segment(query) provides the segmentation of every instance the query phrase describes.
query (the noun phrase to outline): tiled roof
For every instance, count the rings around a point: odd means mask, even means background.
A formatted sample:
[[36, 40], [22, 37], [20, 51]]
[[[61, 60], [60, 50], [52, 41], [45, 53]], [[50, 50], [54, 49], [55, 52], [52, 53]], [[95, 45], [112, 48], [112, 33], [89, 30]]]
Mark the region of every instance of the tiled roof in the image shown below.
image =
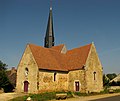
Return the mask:
[[53, 46], [52, 49], [56, 50], [60, 52], [61, 52], [64, 46], [64, 44], [61, 44], [57, 46]]
[[[34, 44], [29, 44], [30, 48], [32, 53], [39, 68], [42, 69], [56, 70], [67, 71], [67, 69], [66, 69], [62, 67], [61, 67], [59, 62], [61, 62], [59, 60], [62, 59], [63, 57], [63, 55], [59, 52], [50, 48], [45, 48], [40, 46], [32, 45]], [[59, 59], [55, 59], [58, 58], [60, 59], [58, 60]]]
[[83, 67], [85, 65], [90, 49], [92, 44], [90, 44], [85, 46], [84, 46], [70, 50], [67, 52], [68, 62], [68, 67], [70, 67], [69, 70], [79, 69]]
[[51, 70], [66, 71], [78, 69], [83, 69], [81, 68], [85, 65], [86, 61], [87, 58], [91, 47], [91, 44], [85, 46], [79, 47], [81, 48], [77, 48], [67, 51], [67, 53], [66, 54], [62, 54], [60, 51], [62, 50], [62, 48], [64, 45], [55, 46], [51, 48], [46, 48], [39, 46], [31, 44], [29, 44], [29, 46], [36, 62], [40, 70], [41, 69]]

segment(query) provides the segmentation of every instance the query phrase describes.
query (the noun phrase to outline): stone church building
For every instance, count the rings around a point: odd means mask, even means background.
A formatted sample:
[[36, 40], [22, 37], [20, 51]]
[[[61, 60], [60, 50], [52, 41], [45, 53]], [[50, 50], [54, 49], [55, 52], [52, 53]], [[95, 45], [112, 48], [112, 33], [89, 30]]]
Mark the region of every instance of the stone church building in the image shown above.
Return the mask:
[[54, 45], [54, 38], [53, 23], [52, 12], [52, 8], [50, 8], [49, 16], [44, 45], [44, 47], [32, 44], [27, 44], [26, 48], [20, 61], [17, 70], [17, 76], [16, 91], [19, 92], [38, 93], [42, 92], [63, 91], [69, 91], [86, 93], [93, 92], [100, 92], [103, 88], [103, 79], [102, 81], [103, 71], [102, 66], [97, 53], [96, 50], [94, 43], [91, 43], [87, 45], [81, 47], [75, 48], [71, 50], [67, 50], [66, 46], [63, 44], [55, 46]]

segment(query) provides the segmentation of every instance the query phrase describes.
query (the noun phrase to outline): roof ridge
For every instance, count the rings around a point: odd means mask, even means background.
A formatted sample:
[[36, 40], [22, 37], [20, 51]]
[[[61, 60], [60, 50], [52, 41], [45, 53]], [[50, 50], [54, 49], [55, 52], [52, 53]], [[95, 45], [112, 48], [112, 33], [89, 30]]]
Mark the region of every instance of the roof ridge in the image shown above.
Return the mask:
[[41, 48], [47, 50], [51, 49], [52, 48], [48, 48], [41, 46], [34, 44], [28, 44], [31, 48], [31, 45], [35, 47]]
[[51, 48], [49, 49], [54, 50], [61, 52], [63, 48], [65, 45], [66, 44], [59, 44], [61, 45], [51, 47]]
[[67, 51], [72, 51], [73, 50], [82, 48], [93, 44], [92, 43], [82, 46], [75, 48], [74, 48], [70, 50]]

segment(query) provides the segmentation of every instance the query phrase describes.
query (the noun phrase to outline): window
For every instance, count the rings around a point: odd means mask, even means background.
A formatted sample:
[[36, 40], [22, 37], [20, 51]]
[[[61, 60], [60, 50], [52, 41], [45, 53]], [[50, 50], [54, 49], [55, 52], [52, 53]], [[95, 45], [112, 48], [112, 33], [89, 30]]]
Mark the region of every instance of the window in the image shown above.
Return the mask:
[[57, 73], [55, 71], [54, 76], [54, 81], [56, 81], [56, 75]]
[[27, 76], [29, 71], [28, 68], [25, 68], [25, 76]]
[[80, 86], [79, 81], [76, 81], [75, 84], [75, 91], [79, 91]]
[[96, 72], [93, 72], [94, 78], [95, 81], [96, 79]]

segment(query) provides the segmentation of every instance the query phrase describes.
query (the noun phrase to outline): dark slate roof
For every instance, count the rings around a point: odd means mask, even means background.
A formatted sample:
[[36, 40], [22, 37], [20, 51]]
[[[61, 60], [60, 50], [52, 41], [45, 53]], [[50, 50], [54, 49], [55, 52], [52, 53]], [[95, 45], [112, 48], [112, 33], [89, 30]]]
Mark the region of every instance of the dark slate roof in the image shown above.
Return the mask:
[[52, 12], [52, 8], [50, 8], [49, 16], [48, 21], [46, 33], [46, 36], [54, 36], [53, 25], [53, 19]]
[[53, 23], [53, 19], [52, 12], [52, 8], [50, 8], [49, 16], [48, 21], [46, 33], [44, 45], [45, 47], [50, 48], [53, 46], [54, 46], [54, 36]]

